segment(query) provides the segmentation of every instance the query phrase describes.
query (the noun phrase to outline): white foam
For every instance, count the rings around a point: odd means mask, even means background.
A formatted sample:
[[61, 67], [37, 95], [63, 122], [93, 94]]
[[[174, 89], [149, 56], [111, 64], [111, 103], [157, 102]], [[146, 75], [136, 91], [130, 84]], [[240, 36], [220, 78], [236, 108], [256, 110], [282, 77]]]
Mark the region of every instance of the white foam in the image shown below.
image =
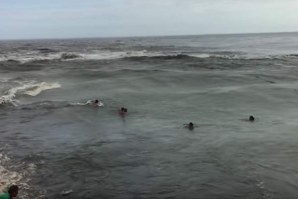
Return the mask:
[[226, 93], [240, 90], [250, 87], [246, 85], [242, 86], [231, 86], [219, 87], [211, 89], [213, 92], [214, 93]]
[[[11, 53], [7, 55], [4, 55], [0, 56], [0, 62], [12, 60], [22, 63], [25, 63], [35, 61], [43, 61], [58, 60], [62, 61], [79, 60], [100, 60], [119, 59], [129, 57], [141, 57], [146, 56], [150, 57], [159, 56], [166, 56], [173, 55], [173, 56], [177, 55], [177, 53], [167, 54], [165, 54], [161, 52], [149, 52], [145, 50], [135, 51], [110, 51], [94, 50], [87, 53], [69, 52], [62, 52], [46, 54], [41, 54], [36, 52], [16, 53]], [[70, 56], [65, 59], [65, 55], [69, 55]]]
[[42, 82], [40, 83], [31, 85], [31, 88], [29, 89], [33, 88], [33, 90], [29, 90], [24, 92], [24, 94], [26, 94], [32, 96], [36, 96], [42, 92], [42, 91], [58, 88], [59, 88], [62, 86], [58, 83], [52, 83]]
[[194, 54], [189, 54], [189, 56], [199, 58], [207, 58], [211, 57], [211, 54], [203, 53], [198, 53]]
[[140, 50], [142, 51], [120, 51], [116, 52], [106, 51], [93, 51], [92, 53], [84, 54], [79, 54], [80, 58], [77, 59], [94, 60], [103, 60], [114, 59], [118, 59], [132, 57], [142, 57], [146, 56], [150, 57], [159, 56], [168, 56], [164, 54], [159, 52], [149, 52], [145, 50]]
[[104, 105], [104, 103], [100, 101], [96, 106], [101, 107], [105, 106]]
[[83, 59], [88, 60], [102, 60], [113, 59], [117, 59], [124, 58], [126, 54], [125, 52], [114, 52], [102, 51], [100, 52], [95, 52], [88, 54], [79, 54]]
[[133, 57], [144, 57], [167, 56], [172, 56], [183, 55], [200, 58], [210, 58], [233, 59], [258, 59], [281, 58], [286, 56], [259, 55], [257, 54], [238, 54], [233, 53], [226, 54], [222, 52], [208, 52], [196, 53], [188, 52], [184, 53], [178, 52], [165, 52], [141, 50], [123, 51], [96, 50], [93, 50], [85, 53], [77, 52], [54, 52], [43, 54], [45, 53], [40, 53], [36, 51], [28, 51], [11, 53], [3, 55], [0, 55], [0, 61], [7, 61], [12, 60], [17, 61], [21, 63], [25, 63], [35, 61], [45, 61], [58, 60], [62, 61], [81, 60], [102, 60], [117, 59]]
[[12, 60], [17, 61], [21, 63], [25, 63], [33, 61], [51, 60], [58, 59], [61, 57], [61, 53], [57, 53], [45, 54], [41, 54], [34, 52], [20, 52], [18, 53], [12, 53], [5, 55], [0, 56], [0, 62], [2, 62]]
[[88, 100], [87, 102], [83, 103], [82, 102], [70, 103], [70, 105], [75, 106], [87, 106], [85, 105], [99, 107], [104, 107], [104, 103], [101, 101], [99, 101], [97, 105], [96, 103], [95, 105], [94, 100]]
[[[0, 153], [0, 193], [4, 191], [7, 191], [8, 187], [14, 184], [19, 185], [23, 190], [27, 190], [31, 187], [27, 184], [30, 180], [30, 176], [35, 172], [36, 166], [32, 163], [28, 165], [24, 163], [18, 164], [13, 163], [11, 159], [7, 156], [3, 154]], [[23, 193], [21, 198], [29, 198], [31, 197], [27, 197], [25, 193]]]
[[86, 104], [87, 103], [82, 103], [79, 102], [75, 103], [70, 103], [70, 105], [75, 106], [85, 106]]
[[1, 83], [7, 83], [10, 79], [11, 78], [7, 78], [1, 77], [0, 80]]
[[22, 179], [22, 175], [19, 175], [17, 172], [11, 171], [5, 168], [3, 165], [7, 164], [10, 159], [5, 155], [1, 154], [0, 154], [0, 177], [1, 175], [0, 182], [0, 192], [2, 192], [6, 190], [8, 186], [12, 184], [16, 184], [18, 182]]
[[63, 190], [61, 193], [62, 196], [66, 196], [71, 194], [72, 192], [73, 194], [73, 190], [71, 189], [67, 190]]
[[9, 90], [8, 90], [7, 94], [0, 97], [0, 104], [9, 103], [11, 103], [15, 101], [13, 100], [16, 96], [16, 94], [19, 90], [23, 90], [29, 88], [30, 88], [30, 86], [25, 84], [25, 85], [20, 86], [12, 88]]
[[6, 95], [0, 96], [0, 104], [10, 103], [16, 106], [18, 101], [13, 98], [15, 98], [17, 94], [24, 94], [32, 96], [36, 96], [42, 92], [43, 91], [56, 88], [60, 88], [62, 86], [58, 83], [49, 83], [45, 82], [37, 83], [33, 81], [31, 82], [20, 82], [20, 84], [24, 84], [23, 85], [12, 88], [8, 90]]

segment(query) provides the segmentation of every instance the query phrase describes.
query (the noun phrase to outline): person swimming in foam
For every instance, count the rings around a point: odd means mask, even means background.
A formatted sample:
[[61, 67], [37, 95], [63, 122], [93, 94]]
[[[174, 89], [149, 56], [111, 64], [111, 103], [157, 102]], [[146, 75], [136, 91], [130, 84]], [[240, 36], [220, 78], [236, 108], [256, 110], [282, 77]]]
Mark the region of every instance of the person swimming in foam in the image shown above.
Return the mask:
[[184, 127], [190, 129], [188, 130], [193, 130], [194, 128], [194, 124], [191, 122], [187, 124], [184, 124]]
[[100, 107], [104, 106], [103, 102], [99, 101], [101, 100], [95, 99], [97, 100], [88, 100], [86, 103], [86, 105], [90, 105], [98, 107]]
[[121, 107], [118, 111], [119, 115], [123, 117], [127, 114], [128, 111], [127, 108]]

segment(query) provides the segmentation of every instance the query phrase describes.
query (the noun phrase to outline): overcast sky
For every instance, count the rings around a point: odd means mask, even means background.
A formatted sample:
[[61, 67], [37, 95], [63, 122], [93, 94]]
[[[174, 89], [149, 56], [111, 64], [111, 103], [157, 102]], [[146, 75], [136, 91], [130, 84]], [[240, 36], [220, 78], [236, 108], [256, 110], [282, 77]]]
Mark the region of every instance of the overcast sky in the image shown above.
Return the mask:
[[140, 36], [159, 35], [176, 35], [230, 33], [271, 32], [298, 31], [298, 0], [0, 0], [0, 39], [57, 38], [90, 37]]

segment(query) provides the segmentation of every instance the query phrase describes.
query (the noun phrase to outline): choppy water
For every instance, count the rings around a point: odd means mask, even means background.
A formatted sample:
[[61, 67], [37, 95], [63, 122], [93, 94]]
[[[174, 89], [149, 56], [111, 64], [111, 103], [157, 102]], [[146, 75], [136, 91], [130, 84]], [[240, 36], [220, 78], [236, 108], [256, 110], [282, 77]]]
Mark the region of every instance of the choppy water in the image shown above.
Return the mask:
[[[174, 37], [59, 40], [0, 41], [0, 189], [14, 182], [21, 185], [20, 198], [113, 198], [117, 199], [144, 198], [250, 198], [296, 198], [298, 177], [298, 99], [298, 33], [282, 34], [222, 35]], [[82, 105], [85, 101], [99, 98], [106, 106], [99, 108]], [[118, 115], [117, 110], [122, 106], [128, 107], [128, 114], [124, 119]], [[196, 128], [192, 131], [183, 128], [183, 123], [195, 122]], [[255, 115], [256, 121], [252, 123], [245, 120], [250, 115]], [[65, 192], [72, 192], [66, 196], [60, 195]]]

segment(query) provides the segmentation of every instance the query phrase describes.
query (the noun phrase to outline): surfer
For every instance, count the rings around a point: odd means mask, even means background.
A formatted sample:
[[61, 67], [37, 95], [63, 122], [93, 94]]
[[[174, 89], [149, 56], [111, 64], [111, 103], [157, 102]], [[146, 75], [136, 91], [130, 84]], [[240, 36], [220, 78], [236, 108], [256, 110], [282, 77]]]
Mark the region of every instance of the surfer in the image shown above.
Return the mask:
[[18, 190], [19, 190], [18, 186], [14, 185], [12, 185], [8, 190], [8, 192], [3, 192], [5, 193], [0, 194], [0, 199], [10, 199], [15, 198], [18, 194]]
[[185, 128], [189, 128], [187, 129], [192, 130], [194, 129], [194, 124], [191, 122], [187, 124], [184, 124]]

